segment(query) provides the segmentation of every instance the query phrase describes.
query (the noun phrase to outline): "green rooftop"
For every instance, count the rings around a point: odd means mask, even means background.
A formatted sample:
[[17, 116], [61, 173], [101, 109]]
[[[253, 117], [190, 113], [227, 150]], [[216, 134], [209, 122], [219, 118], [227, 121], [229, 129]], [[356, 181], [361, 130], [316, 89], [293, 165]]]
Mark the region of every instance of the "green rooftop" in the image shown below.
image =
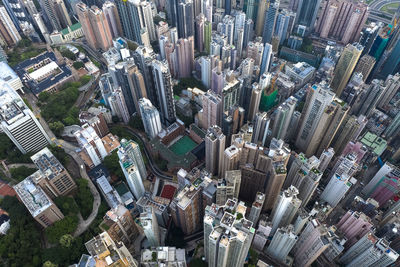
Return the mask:
[[360, 141], [364, 145], [376, 155], [379, 156], [383, 153], [387, 146], [387, 141], [384, 139], [370, 132], [367, 132]]
[[62, 31], [61, 29], [61, 34], [64, 35], [68, 34], [68, 32], [69, 34], [71, 29], [71, 32], [75, 31], [81, 28], [81, 23], [77, 22], [79, 23], [76, 23], [68, 27], [63, 29]]
[[120, 196], [121, 196], [127, 193], [128, 191], [129, 193], [129, 190], [125, 184], [126, 183], [119, 183], [118, 185], [114, 186], [115, 190], [117, 191]]
[[168, 148], [177, 155], [184, 155], [189, 152], [197, 146], [197, 145], [190, 137], [185, 135]]

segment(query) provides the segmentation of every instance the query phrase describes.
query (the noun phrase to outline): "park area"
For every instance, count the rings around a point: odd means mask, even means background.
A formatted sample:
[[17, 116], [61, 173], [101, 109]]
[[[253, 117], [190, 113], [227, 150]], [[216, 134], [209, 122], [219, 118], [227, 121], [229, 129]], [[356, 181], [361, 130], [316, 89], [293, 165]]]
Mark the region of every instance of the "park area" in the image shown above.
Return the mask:
[[188, 152], [194, 149], [197, 145], [194, 141], [187, 136], [184, 136], [178, 140], [168, 148], [177, 155], [182, 156], [180, 155], [184, 155]]

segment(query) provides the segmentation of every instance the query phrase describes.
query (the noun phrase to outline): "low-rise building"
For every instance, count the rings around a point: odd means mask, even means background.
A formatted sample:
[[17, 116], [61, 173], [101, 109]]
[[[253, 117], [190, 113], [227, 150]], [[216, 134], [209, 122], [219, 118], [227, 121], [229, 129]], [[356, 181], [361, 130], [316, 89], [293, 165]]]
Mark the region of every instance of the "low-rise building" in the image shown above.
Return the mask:
[[32, 216], [42, 227], [46, 228], [51, 225], [55, 222], [60, 220], [64, 218], [64, 215], [62, 213], [40, 186], [36, 185], [34, 181], [36, 180], [38, 172], [36, 172], [13, 187], [16, 192], [19, 199], [21, 200]]
[[155, 248], [142, 250], [141, 259], [140, 265], [146, 267], [169, 266], [174, 266], [185, 267], [187, 266], [185, 258], [185, 249], [178, 249], [174, 247], [159, 247]]

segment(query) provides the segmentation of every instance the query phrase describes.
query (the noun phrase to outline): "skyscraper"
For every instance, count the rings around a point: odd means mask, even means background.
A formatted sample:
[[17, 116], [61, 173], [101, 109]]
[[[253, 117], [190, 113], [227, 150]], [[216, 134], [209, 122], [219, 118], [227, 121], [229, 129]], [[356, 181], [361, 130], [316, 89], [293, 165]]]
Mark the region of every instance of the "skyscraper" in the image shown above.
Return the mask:
[[124, 96], [125, 103], [130, 115], [140, 111], [139, 104], [139, 99], [147, 96], [144, 79], [139, 69], [132, 60], [128, 61], [120, 62], [115, 65], [110, 65], [109, 68], [110, 73], [114, 81], [114, 84], [118, 84], [121, 88], [122, 92]]
[[241, 171], [239, 170], [232, 170], [230, 171], [226, 171], [225, 174], [224, 178], [218, 179], [218, 181], [216, 193], [216, 202], [214, 202], [218, 205], [223, 205], [228, 199], [233, 198], [237, 199], [239, 197], [239, 193], [241, 180]]
[[292, 249], [296, 243], [298, 239], [298, 237], [293, 231], [293, 225], [288, 225], [288, 226], [277, 229], [267, 250], [268, 255], [281, 262], [286, 262], [286, 259], [289, 253]]
[[194, 37], [192, 36], [187, 37], [189, 38], [182, 39], [178, 39], [177, 43], [175, 45], [175, 50], [176, 60], [178, 72], [178, 78], [180, 78], [189, 77], [194, 67]]
[[103, 4], [102, 9], [105, 17], [109, 25], [110, 30], [113, 38], [118, 38], [116, 37], [122, 36], [123, 32], [119, 14], [118, 15], [118, 10], [114, 2], [108, 1], [107, 1]]
[[351, 181], [352, 177], [349, 177], [347, 174], [339, 175], [335, 173], [331, 178], [328, 184], [325, 188], [320, 197], [321, 197], [322, 200], [327, 202], [328, 204], [334, 208], [345, 196], [345, 195], [352, 185]]
[[222, 130], [218, 125], [214, 125], [207, 129], [207, 133], [205, 138], [206, 162], [206, 168], [209, 173], [213, 175], [220, 175], [222, 171], [223, 165], [223, 155], [225, 148], [225, 136], [222, 132]]
[[296, 14], [285, 9], [284, 9], [279, 12], [279, 13], [277, 17], [276, 25], [275, 26], [274, 35], [278, 37], [279, 39], [279, 44], [283, 44], [285, 40], [289, 37], [289, 35], [292, 31], [294, 26], [294, 22], [296, 15]]
[[[214, 204], [206, 207], [204, 219], [204, 247], [206, 259], [209, 267], [226, 266], [243, 266], [255, 232], [251, 222], [245, 219], [246, 207], [243, 202], [237, 203], [237, 200], [229, 199], [224, 206], [219, 206]], [[219, 211], [222, 215], [222, 218], [217, 216]], [[233, 212], [229, 214], [228, 209]]]
[[272, 61], [273, 54], [272, 53], [272, 45], [268, 43], [265, 43], [264, 48], [262, 55], [262, 59], [260, 69], [260, 75], [261, 75], [269, 71], [270, 65]]
[[352, 107], [352, 113], [356, 115], [364, 115], [367, 117], [369, 117], [376, 106], [381, 96], [387, 88], [384, 87], [381, 80], [374, 79], [368, 87], [363, 90]]
[[332, 89], [339, 98], [343, 91], [343, 90], [348, 82], [361, 54], [363, 47], [355, 42], [354, 44], [348, 44], [343, 51], [335, 68], [334, 75], [330, 85]]
[[380, 77], [386, 77], [387, 75], [394, 74], [399, 71], [400, 65], [400, 37], [397, 42], [393, 48], [391, 49], [390, 53], [382, 67], [380, 74], [379, 72]]
[[332, 144], [336, 154], [339, 155], [341, 154], [345, 147], [349, 142], [350, 141], [355, 141], [366, 125], [368, 121], [365, 116], [361, 116], [357, 117], [353, 115], [354, 116], [347, 116], [343, 122], [341, 127], [338, 130], [332, 142]]
[[[137, 200], [144, 195], [145, 191], [142, 179], [147, 178], [147, 174], [140, 152], [139, 146], [135, 142], [131, 141], [121, 140], [121, 145], [118, 150], [119, 162], [126, 179], [128, 183], [130, 189]], [[143, 172], [144, 176], [141, 175]]]
[[201, 13], [196, 17], [195, 26], [195, 46], [196, 48], [199, 52], [203, 52], [204, 51], [205, 41], [205, 25], [206, 19], [203, 13]]
[[222, 102], [221, 97], [213, 92], [214, 91], [209, 90], [207, 93], [202, 96], [202, 105], [203, 111], [201, 115], [201, 124], [204, 129], [208, 129], [213, 126], [215, 125], [220, 126], [222, 125]]
[[267, 135], [268, 137], [268, 131], [270, 120], [267, 112], [262, 112], [264, 113], [257, 112], [255, 116], [253, 124], [253, 128], [252, 143], [260, 144], [262, 146], [266, 145]]
[[173, 200], [170, 205], [171, 215], [174, 223], [177, 227], [181, 228], [185, 235], [190, 235], [196, 232], [201, 229], [201, 218], [203, 214], [204, 209], [202, 201], [202, 190], [200, 186], [195, 187], [192, 185], [186, 185], [183, 189], [178, 192], [176, 196]]
[[308, 32], [310, 32], [313, 30], [315, 22], [319, 9], [321, 2], [321, 0], [299, 0], [298, 5], [297, 14], [295, 22], [296, 25], [306, 26]]
[[292, 222], [297, 212], [300, 207], [302, 201], [296, 197], [299, 192], [297, 188], [291, 185], [289, 188], [281, 192], [277, 200], [274, 208], [271, 213], [272, 219], [272, 227], [270, 235], [274, 235], [277, 229], [288, 225]]
[[186, 0], [181, 2], [177, 1], [178, 2], [177, 7], [177, 21], [178, 37], [181, 38], [187, 38], [191, 36], [194, 36], [194, 23], [195, 17], [193, 13], [193, 4], [192, 0]]
[[[371, 267], [374, 266], [389, 266], [395, 262], [399, 258], [399, 254], [389, 246], [389, 242], [384, 239], [380, 239], [372, 246], [355, 255], [355, 258], [346, 265], [350, 267], [365, 266]], [[355, 246], [359, 243], [357, 243], [353, 246]]]
[[21, 37], [13, 22], [4, 7], [0, 7], [0, 37], [2, 37], [7, 44], [7, 45], [11, 46], [17, 43], [17, 42], [21, 40]]
[[161, 245], [160, 234], [157, 219], [154, 212], [152, 207], [150, 206], [146, 207], [144, 211], [140, 214], [140, 223], [143, 228], [146, 237], [152, 247], [158, 247]]
[[112, 46], [112, 37], [110, 28], [108, 23], [102, 10], [95, 6], [89, 8], [83, 3], [81, 2], [77, 4], [77, 14], [82, 26], [85, 36], [85, 37], [89, 44], [93, 49], [101, 49], [105, 51]]
[[[105, 266], [110, 265], [117, 265], [123, 267], [137, 267], [139, 266], [137, 262], [133, 257], [127, 248], [124, 243], [113, 240], [107, 232], [103, 232], [85, 243], [85, 247], [91, 256], [96, 259], [96, 264]], [[110, 255], [113, 255], [112, 259]]]
[[350, 211], [350, 210], [345, 214], [344, 214], [336, 226], [338, 230], [340, 230], [343, 234], [348, 240], [346, 246], [350, 246], [354, 244], [366, 234], [369, 233], [373, 225], [370, 218], [362, 212]]
[[309, 222], [299, 237], [294, 248], [294, 257], [296, 266], [310, 266], [330, 245], [329, 239], [328, 230], [325, 226], [320, 224], [318, 220], [315, 219]]
[[287, 140], [287, 136], [289, 128], [289, 125], [297, 103], [297, 99], [292, 96], [290, 96], [287, 100], [276, 109], [274, 122], [272, 128], [272, 137], [283, 140]]
[[[332, 101], [334, 97], [334, 92], [326, 90], [326, 84], [316, 84], [309, 88], [309, 92], [308, 92], [305, 105], [303, 109], [302, 116], [302, 123], [299, 129], [296, 141], [296, 146], [302, 151], [307, 151], [310, 145], [313, 141], [312, 138], [319, 125], [320, 120], [325, 111], [325, 109]], [[307, 156], [311, 156], [313, 154], [308, 152]]]
[[263, 38], [262, 39], [264, 43], [271, 43], [272, 38], [274, 31], [278, 12], [279, 6], [279, 0], [274, 1], [276, 2], [270, 2], [269, 5], [268, 9], [265, 16], [265, 22], [262, 36]]
[[251, 96], [249, 105], [248, 110], [248, 118], [247, 116], [248, 121], [253, 121], [254, 118], [259, 109], [260, 102], [262, 94], [262, 91], [258, 83], [253, 83], [251, 92]]
[[158, 111], [147, 98], [141, 98], [139, 101], [140, 112], [145, 131], [147, 134], [151, 139], [158, 135], [162, 129], [159, 112]]
[[63, 28], [71, 25], [71, 21], [67, 12], [64, 1], [62, 0], [57, 1], [49, 0], [41, 0], [41, 5], [44, 9], [45, 12], [47, 16], [50, 21], [51, 26], [54, 30], [61, 31]]
[[140, 1], [140, 12], [142, 13], [143, 25], [142, 27], [146, 27], [147, 31], [149, 35], [150, 41], [156, 41], [157, 39], [155, 27], [153, 20], [153, 13], [152, 9], [151, 2], [147, 1]]
[[256, 197], [252, 205], [248, 219], [253, 222], [254, 225], [258, 224], [257, 223], [263, 207], [265, 198], [265, 194], [261, 193], [262, 192], [257, 192]]
[[175, 122], [176, 118], [175, 105], [173, 97], [173, 91], [171, 77], [167, 62], [162, 62], [157, 60], [153, 60], [152, 67], [154, 82], [158, 97], [158, 106], [161, 113], [161, 121], [164, 125], [168, 126]]
[[334, 38], [340, 41], [344, 44], [351, 43], [359, 40], [360, 34], [368, 16], [368, 6], [366, 3], [354, 2], [346, 0], [329, 0], [326, 4], [318, 21], [315, 31], [323, 38]]
[[35, 172], [34, 179], [35, 184], [40, 186], [43, 190], [49, 197], [54, 198], [60, 196], [65, 196], [71, 192], [76, 189], [76, 185], [74, 181], [68, 172], [64, 167], [58, 160], [50, 151], [47, 147], [32, 156], [31, 159], [36, 166], [39, 170]]
[[366, 81], [372, 70], [376, 62], [375, 58], [369, 55], [363, 55], [360, 59], [354, 71], [355, 72], [361, 73], [363, 76], [363, 81]]
[[144, 27], [142, 14], [140, 11], [140, 0], [129, 0], [125, 1], [119, 0], [115, 2], [117, 6], [122, 26], [124, 36], [128, 39], [134, 41], [138, 42], [139, 44], [143, 44], [141, 37], [141, 29]]
[[393, 119], [389, 126], [386, 129], [384, 133], [385, 134], [385, 138], [389, 139], [391, 138], [395, 138], [398, 134], [400, 131], [400, 113], [398, 113]]
[[400, 87], [400, 73], [396, 73], [395, 75], [389, 75], [386, 79], [384, 84], [386, 88], [384, 93], [379, 100], [378, 105], [379, 108], [386, 108], [390, 104], [389, 103], [393, 98]]
[[0, 87], [0, 121], [2, 130], [10, 139], [22, 153], [32, 152], [36, 152], [47, 146], [51, 141], [47, 134], [31, 110], [27, 107], [22, 99], [15, 90], [12, 89], [8, 84], [1, 80]]
[[159, 105], [158, 95], [157, 90], [156, 92], [154, 81], [152, 68], [153, 62], [157, 57], [157, 55], [150, 47], [140, 46], [134, 51], [133, 56], [135, 63], [139, 69], [143, 76], [148, 99], [152, 102], [152, 104], [159, 108], [158, 103]]

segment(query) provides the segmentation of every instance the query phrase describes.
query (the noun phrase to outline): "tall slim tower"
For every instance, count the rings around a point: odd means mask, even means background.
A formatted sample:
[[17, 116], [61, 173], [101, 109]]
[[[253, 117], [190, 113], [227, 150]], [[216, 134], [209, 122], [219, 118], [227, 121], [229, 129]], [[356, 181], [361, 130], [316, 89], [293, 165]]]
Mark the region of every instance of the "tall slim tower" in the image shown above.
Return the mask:
[[330, 85], [332, 89], [339, 98], [343, 91], [343, 90], [347, 84], [356, 65], [361, 55], [363, 48], [359, 43], [355, 43], [353, 44], [348, 44], [343, 51], [335, 68], [334, 75]]
[[268, 10], [267, 10], [264, 24], [263, 35], [262, 34], [263, 39], [262, 39], [264, 43], [271, 43], [272, 38], [275, 27], [279, 6], [279, 0], [274, 1], [276, 2], [270, 2], [269, 5]]
[[154, 212], [152, 206], [147, 206], [149, 207], [145, 207], [145, 209], [140, 215], [140, 223], [143, 228], [146, 237], [152, 247], [158, 247], [161, 245], [160, 234], [157, 219]]
[[113, 38], [118, 38], [116, 37], [122, 36], [123, 32], [121, 23], [120, 18], [117, 7], [114, 2], [108, 1], [107, 1], [103, 4], [102, 8], [103, 12], [108, 23]]
[[85, 36], [90, 46], [94, 49], [101, 49], [105, 51], [112, 46], [112, 37], [110, 28], [102, 10], [95, 6], [88, 8], [84, 3], [79, 2], [76, 9], [78, 17], [81, 22]]
[[158, 104], [161, 114], [161, 120], [164, 125], [168, 126], [176, 121], [176, 116], [175, 105], [173, 97], [173, 88], [171, 79], [171, 75], [166, 61], [162, 62], [155, 59], [152, 64], [154, 83], [157, 92], [158, 98]]
[[140, 11], [140, 1], [136, 0], [132, 0], [122, 1], [123, 0], [115, 2], [117, 6], [122, 26], [124, 36], [128, 39], [134, 41], [138, 42], [139, 44], [143, 44], [141, 37], [141, 29], [144, 27], [142, 14]]
[[281, 262], [285, 262], [288, 255], [296, 243], [298, 239], [298, 235], [294, 234], [293, 227], [293, 225], [288, 225], [288, 226], [277, 229], [276, 233], [275, 233], [271, 242], [267, 250], [268, 255]]
[[331, 207], [335, 208], [340, 201], [344, 198], [346, 193], [350, 188], [352, 185], [351, 181], [350, 183], [352, 177], [350, 177], [346, 174], [341, 175], [335, 174], [331, 177], [331, 178], [328, 184], [325, 188], [320, 197], [322, 200], [327, 202]]
[[[314, 133], [319, 126], [320, 119], [321, 119], [326, 107], [331, 103], [333, 99], [335, 94], [331, 91], [326, 88], [326, 84], [321, 84], [317, 85], [313, 85], [309, 90], [307, 96], [305, 105], [303, 109], [302, 118], [302, 123], [299, 129], [296, 141], [296, 146], [302, 151], [307, 151], [308, 147], [312, 140]], [[306, 156], [310, 156], [313, 154], [309, 154]]]
[[222, 172], [223, 160], [223, 155], [225, 148], [225, 136], [222, 132], [222, 130], [219, 126], [215, 125], [207, 129], [207, 134], [205, 138], [206, 154], [206, 168], [209, 173], [213, 175], [218, 175]]
[[145, 131], [150, 138], [151, 139], [153, 138], [160, 133], [162, 129], [159, 112], [158, 112], [157, 108], [155, 108], [149, 100], [145, 98], [141, 98], [139, 101], [140, 112]]
[[321, 0], [299, 0], [298, 5], [297, 14], [295, 22], [296, 26], [297, 25], [305, 26], [308, 30], [309, 33], [313, 30], [316, 19], [319, 9], [321, 2]]
[[292, 222], [301, 204], [301, 200], [297, 198], [299, 192], [297, 188], [291, 185], [287, 190], [282, 191], [278, 197], [276, 204], [272, 212], [272, 227], [270, 235], [273, 235], [278, 228], [286, 226]]
[[265, 194], [261, 193], [262, 192], [257, 192], [256, 197], [252, 205], [249, 216], [249, 220], [253, 222], [254, 225], [258, 224], [257, 223], [263, 207], [265, 198]]
[[297, 99], [292, 96], [290, 96], [287, 100], [276, 109], [274, 122], [272, 128], [272, 137], [283, 140], [286, 140], [287, 134], [288, 136], [289, 125], [297, 103]]

